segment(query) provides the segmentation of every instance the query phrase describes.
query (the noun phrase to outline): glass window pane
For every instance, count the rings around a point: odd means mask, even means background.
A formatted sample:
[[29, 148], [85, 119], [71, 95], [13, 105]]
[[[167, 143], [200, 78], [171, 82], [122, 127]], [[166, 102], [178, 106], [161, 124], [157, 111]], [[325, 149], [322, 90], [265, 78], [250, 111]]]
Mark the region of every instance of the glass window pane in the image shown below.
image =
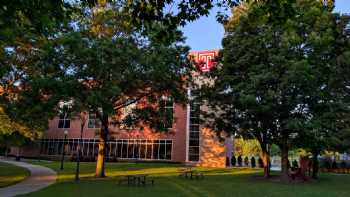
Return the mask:
[[153, 144], [153, 159], [157, 160], [158, 158], [159, 160], [158, 153], [159, 149], [159, 145], [160, 144], [157, 143]]
[[160, 143], [159, 146], [159, 159], [165, 159], [166, 158], [165, 155], [165, 149], [166, 147], [164, 142], [162, 143]]
[[164, 159], [171, 160], [172, 146], [172, 144], [166, 144], [166, 158]]
[[151, 143], [147, 143], [147, 148], [146, 159], [151, 159], [152, 157], [152, 144]]
[[122, 154], [122, 158], [127, 158], [128, 144], [128, 143], [123, 141], [122, 146], [122, 150], [121, 148]]
[[58, 124], [58, 128], [63, 128], [64, 124], [64, 120], [59, 120]]
[[119, 140], [117, 143], [117, 156], [118, 158], [122, 158], [122, 151], [121, 153], [122, 149], [122, 144]]
[[199, 161], [199, 155], [189, 155], [189, 160], [192, 161]]
[[145, 159], [146, 157], [146, 144], [145, 143], [141, 143], [140, 146], [140, 157], [141, 159]]
[[199, 146], [199, 139], [198, 138], [196, 139], [192, 139], [190, 138], [189, 142], [189, 146]]
[[127, 144], [128, 150], [127, 148], [128, 152], [127, 158], [133, 158], [133, 152], [134, 144], [130, 141], [128, 145]]
[[70, 120], [65, 120], [66, 123], [65, 124], [64, 128], [70, 128]]

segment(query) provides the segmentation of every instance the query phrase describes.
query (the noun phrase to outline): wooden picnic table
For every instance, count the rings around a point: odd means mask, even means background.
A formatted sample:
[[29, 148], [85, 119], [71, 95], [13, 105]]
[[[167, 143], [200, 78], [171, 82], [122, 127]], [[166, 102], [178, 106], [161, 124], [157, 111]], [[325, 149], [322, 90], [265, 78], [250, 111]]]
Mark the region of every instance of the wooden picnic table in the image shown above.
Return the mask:
[[198, 178], [202, 178], [204, 177], [202, 173], [196, 170], [195, 171], [192, 167], [188, 167], [190, 168], [180, 169], [180, 176], [184, 176], [182, 177], [193, 179], [194, 177], [198, 179]]
[[[126, 179], [123, 180], [123, 179], [119, 181], [119, 185], [120, 184], [124, 181], [126, 180], [128, 186], [133, 185], [142, 186], [140, 185], [145, 186], [147, 183], [147, 177], [150, 175], [146, 174], [134, 174], [132, 175], [125, 175]], [[154, 180], [152, 178], [150, 181], [152, 185], [154, 184]]]
[[133, 183], [138, 185], [138, 186], [147, 184], [146, 183], [146, 177], [149, 175], [145, 174], [137, 174], [133, 175], [127, 175], [128, 182], [128, 186], [131, 182], [132, 179]]

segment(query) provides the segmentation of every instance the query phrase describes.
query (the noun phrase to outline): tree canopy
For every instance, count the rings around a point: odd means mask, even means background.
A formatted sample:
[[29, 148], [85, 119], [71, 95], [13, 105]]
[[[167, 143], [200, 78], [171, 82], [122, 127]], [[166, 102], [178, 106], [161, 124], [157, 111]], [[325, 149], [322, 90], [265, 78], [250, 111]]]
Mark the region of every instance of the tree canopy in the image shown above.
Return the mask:
[[[184, 103], [186, 99], [186, 82], [190, 77], [189, 73], [193, 68], [188, 57], [189, 48], [183, 44], [184, 39], [181, 32], [175, 28], [170, 28], [161, 21], [147, 21], [151, 28], [142, 28], [132, 20], [133, 16], [126, 12], [126, 5], [119, 2], [100, 3], [93, 7], [76, 7], [81, 12], [75, 12], [67, 23], [61, 23], [59, 28], [53, 28], [48, 37], [41, 34], [31, 34], [31, 39], [20, 45], [14, 45], [6, 50], [4, 61], [6, 70], [2, 76], [2, 86], [5, 90], [2, 98], [9, 112], [15, 109], [19, 112], [14, 117], [23, 117], [27, 114], [30, 119], [45, 124], [37, 120], [45, 120], [47, 125], [48, 118], [53, 117], [63, 110], [68, 110], [73, 113], [78, 113], [82, 111], [92, 111], [101, 122], [101, 128], [99, 132], [100, 140], [96, 170], [96, 176], [104, 177], [104, 165], [105, 145], [110, 135], [109, 130], [110, 124], [119, 126], [123, 123], [145, 127], [150, 127], [158, 131], [166, 131], [163, 117], [167, 115], [165, 111], [159, 109], [159, 102], [163, 95], [169, 97], [179, 103]], [[137, 104], [128, 116], [123, 117], [123, 110], [133, 104]], [[69, 106], [59, 106], [63, 102], [70, 103]], [[164, 30], [168, 33], [162, 37], [159, 37]], [[20, 112], [24, 115], [17, 116]]]
[[[302, 134], [312, 132], [307, 126], [314, 125], [323, 118], [329, 119], [337, 119], [337, 112], [346, 111], [347, 102], [343, 97], [343, 91], [339, 91], [333, 84], [339, 65], [336, 60], [337, 53], [337, 36], [339, 32], [344, 30], [337, 27], [336, 17], [333, 13], [333, 4], [310, 0], [297, 0], [293, 1], [279, 0], [277, 1], [255, 1], [250, 3], [244, 14], [240, 13], [239, 18], [233, 16], [234, 23], [228, 23], [219, 61], [220, 65], [216, 71], [211, 74], [215, 81], [215, 85], [209, 95], [210, 103], [222, 113], [215, 123], [217, 129], [254, 137], [260, 142], [263, 153], [267, 154], [267, 145], [275, 144], [280, 147], [282, 155], [282, 170], [286, 177], [288, 172], [288, 150], [292, 147], [295, 138]], [[340, 87], [345, 88], [344, 83]]]

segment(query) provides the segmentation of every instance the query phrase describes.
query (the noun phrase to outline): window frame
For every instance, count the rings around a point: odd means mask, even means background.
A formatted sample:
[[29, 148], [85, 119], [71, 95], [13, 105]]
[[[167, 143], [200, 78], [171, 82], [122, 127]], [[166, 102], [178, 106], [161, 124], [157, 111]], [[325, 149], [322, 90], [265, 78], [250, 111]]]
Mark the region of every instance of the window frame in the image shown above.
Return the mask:
[[[63, 112], [65, 113], [59, 113], [58, 118], [58, 123], [57, 127], [60, 129], [69, 129], [70, 127], [70, 122], [71, 120], [67, 112]], [[62, 125], [61, 123], [62, 121]], [[67, 123], [68, 121], [68, 125]], [[63, 126], [60, 126], [61, 125]]]
[[188, 147], [188, 160], [189, 162], [193, 162], [195, 163], [200, 161], [200, 157], [201, 137], [201, 132], [200, 134], [201, 126], [200, 118], [201, 114], [201, 103], [198, 97], [201, 93], [195, 90], [191, 90], [190, 93], [190, 97], [191, 99], [189, 103], [190, 108], [189, 113], [189, 130]]
[[[167, 113], [167, 110], [171, 110], [171, 124], [169, 119], [169, 124], [171, 125], [167, 125], [167, 119], [166, 121], [165, 119], [166, 123], [164, 123], [164, 128], [170, 130], [168, 129], [173, 129], [174, 123], [175, 104], [174, 99], [171, 97], [166, 96], [162, 96], [161, 98], [160, 105], [161, 109], [159, 110], [164, 110], [165, 113]], [[164, 102], [164, 104], [162, 107], [162, 102]], [[169, 104], [171, 101], [171, 105]], [[172, 127], [167, 127], [170, 126]]]

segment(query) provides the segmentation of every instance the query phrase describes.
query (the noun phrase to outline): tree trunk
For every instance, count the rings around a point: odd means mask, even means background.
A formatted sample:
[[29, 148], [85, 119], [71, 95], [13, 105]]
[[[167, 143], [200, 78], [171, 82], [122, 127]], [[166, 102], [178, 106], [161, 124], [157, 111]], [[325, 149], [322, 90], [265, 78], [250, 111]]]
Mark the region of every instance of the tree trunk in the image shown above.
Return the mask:
[[79, 144], [78, 142], [77, 159], [77, 163], [76, 170], [75, 181], [78, 182], [80, 181], [80, 176], [79, 178], [80, 170], [80, 164], [81, 150], [81, 146], [83, 134], [84, 127], [85, 123], [85, 119], [84, 119], [81, 125], [80, 135]]
[[264, 172], [264, 178], [269, 178], [270, 176], [270, 156], [268, 151], [267, 144], [263, 143], [259, 145], [261, 145], [262, 152], [261, 153], [261, 157], [263, 162]]
[[106, 119], [106, 117], [103, 118], [102, 125], [100, 132], [100, 139], [99, 137], [98, 153], [96, 167], [96, 171], [95, 176], [99, 178], [105, 177], [105, 155], [106, 145], [108, 133], [108, 125], [109, 127], [108, 119], [108, 115]]
[[313, 153], [312, 172], [312, 178], [314, 179], [318, 179], [319, 164], [318, 157], [319, 152], [318, 151], [314, 151]]
[[17, 150], [16, 157], [16, 161], [20, 161], [20, 148], [18, 145]]
[[9, 146], [5, 145], [5, 155], [4, 155], [7, 159], [8, 155], [8, 147]]
[[288, 180], [289, 161], [288, 158], [288, 146], [286, 142], [282, 144], [281, 151], [281, 159], [282, 179], [287, 180]]

